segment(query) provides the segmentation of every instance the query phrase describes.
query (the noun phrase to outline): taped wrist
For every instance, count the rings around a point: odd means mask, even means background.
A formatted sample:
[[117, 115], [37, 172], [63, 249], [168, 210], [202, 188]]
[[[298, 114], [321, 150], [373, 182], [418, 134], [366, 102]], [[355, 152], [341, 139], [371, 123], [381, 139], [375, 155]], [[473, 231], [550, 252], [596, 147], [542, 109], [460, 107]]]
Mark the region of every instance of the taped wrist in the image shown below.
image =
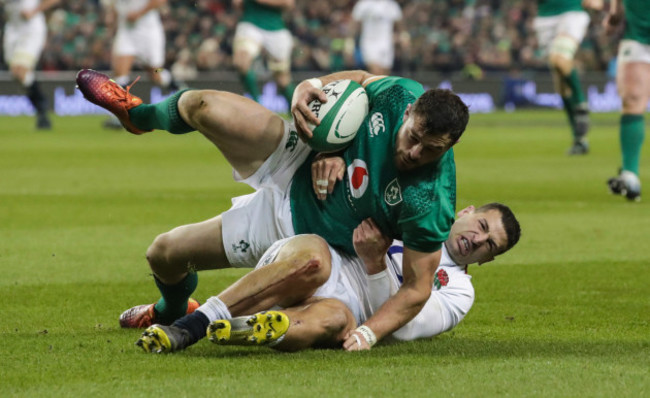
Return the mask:
[[364, 325], [358, 327], [355, 331], [359, 332], [365, 339], [371, 347], [375, 345], [377, 342], [377, 338], [374, 332], [368, 326]]

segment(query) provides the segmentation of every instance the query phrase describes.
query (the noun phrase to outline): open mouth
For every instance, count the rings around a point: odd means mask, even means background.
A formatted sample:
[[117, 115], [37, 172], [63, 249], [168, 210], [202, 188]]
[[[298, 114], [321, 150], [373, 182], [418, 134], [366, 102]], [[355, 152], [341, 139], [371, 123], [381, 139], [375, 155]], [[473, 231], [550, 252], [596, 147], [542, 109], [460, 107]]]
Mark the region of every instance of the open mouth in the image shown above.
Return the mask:
[[459, 252], [460, 251], [462, 255], [466, 255], [470, 252], [471, 244], [468, 239], [462, 236], [458, 239]]

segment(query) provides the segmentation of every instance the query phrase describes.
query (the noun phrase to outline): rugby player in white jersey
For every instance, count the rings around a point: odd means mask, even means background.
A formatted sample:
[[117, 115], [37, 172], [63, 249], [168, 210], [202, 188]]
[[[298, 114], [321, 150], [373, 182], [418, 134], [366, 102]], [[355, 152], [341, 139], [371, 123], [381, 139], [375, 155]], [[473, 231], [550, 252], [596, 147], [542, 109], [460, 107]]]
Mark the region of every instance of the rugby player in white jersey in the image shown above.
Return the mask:
[[402, 12], [398, 3], [393, 0], [360, 0], [355, 5], [352, 11], [352, 17], [357, 23], [355, 31], [360, 31], [360, 48], [364, 64], [370, 73], [380, 75], [389, 75], [393, 65], [395, 42], [394, 31], [400, 32], [397, 37], [402, 45], [409, 45], [408, 34], [401, 28]]
[[[176, 321], [171, 326], [153, 325], [146, 330], [136, 344], [148, 352], [169, 352], [181, 350], [195, 343], [207, 334], [217, 344], [240, 345], [270, 345], [280, 350], [293, 351], [311, 347], [342, 347], [348, 350], [367, 350], [378, 341], [371, 328], [362, 324], [398, 290], [402, 283], [402, 243], [385, 237], [371, 219], [366, 219], [354, 231], [354, 246], [358, 256], [351, 256], [334, 249], [317, 235], [301, 235], [276, 242], [264, 255], [253, 272], [249, 273], [219, 295], [211, 298], [195, 312]], [[431, 337], [452, 329], [464, 318], [474, 302], [474, 290], [466, 268], [469, 264], [489, 262], [515, 245], [521, 236], [519, 224], [509, 207], [498, 203], [491, 203], [475, 209], [472, 205], [460, 211], [442, 250], [442, 255], [427, 303], [415, 318], [387, 338], [410, 340]], [[289, 308], [263, 312], [250, 316], [237, 316], [243, 313], [265, 310], [276, 306]]]
[[44, 48], [47, 36], [47, 29], [44, 12], [58, 4], [60, 0], [3, 0], [7, 20], [4, 29], [3, 45], [5, 62], [8, 64], [12, 77], [24, 87], [28, 97], [36, 112], [37, 119], [36, 128], [43, 130], [51, 130], [51, 124], [47, 112], [47, 100], [35, 78], [34, 70]]
[[[167, 0], [102, 0], [102, 4], [109, 9], [108, 24], [112, 26], [116, 25], [116, 32], [112, 52], [113, 81], [125, 88], [131, 81], [130, 74], [135, 63], [139, 63], [145, 68], [154, 84], [164, 89], [178, 89], [178, 84], [173, 78], [169, 70], [164, 68], [165, 60], [165, 34], [160, 16], [159, 9], [167, 4]], [[111, 117], [103, 126], [111, 128], [122, 128], [117, 118]]]

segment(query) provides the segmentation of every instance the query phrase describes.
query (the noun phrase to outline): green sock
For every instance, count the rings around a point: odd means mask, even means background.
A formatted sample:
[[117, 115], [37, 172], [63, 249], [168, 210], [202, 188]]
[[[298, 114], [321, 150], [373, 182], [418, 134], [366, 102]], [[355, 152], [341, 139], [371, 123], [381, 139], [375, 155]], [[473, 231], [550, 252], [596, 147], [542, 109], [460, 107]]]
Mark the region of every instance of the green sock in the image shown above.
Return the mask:
[[576, 130], [575, 115], [575, 106], [569, 97], [562, 97], [562, 100], [565, 112], [568, 118], [570, 124], [573, 137], [576, 138], [577, 134]]
[[260, 97], [259, 89], [257, 85], [257, 78], [255, 73], [252, 69], [248, 69], [250, 70], [245, 74], [240, 75], [240, 79], [245, 89], [251, 96], [256, 102], [259, 102], [259, 95]]
[[183, 134], [196, 130], [190, 126], [182, 119], [178, 110], [178, 100], [182, 93], [189, 90], [181, 90], [166, 99], [156, 104], [143, 104], [129, 110], [129, 115], [134, 125], [143, 130], [152, 130], [154, 129], [165, 130], [173, 134]]
[[571, 100], [574, 106], [586, 102], [586, 98], [584, 93], [582, 87], [578, 74], [577, 70], [574, 68], [568, 76], [564, 77], [564, 81], [568, 84], [572, 91]]
[[154, 277], [156, 285], [160, 291], [162, 296], [155, 305], [154, 309], [156, 313], [157, 320], [163, 323], [170, 323], [186, 314], [188, 300], [198, 285], [198, 276], [196, 272], [189, 272], [187, 276], [180, 283], [173, 285], [165, 285]]
[[287, 101], [287, 102], [290, 108], [291, 107], [291, 103], [294, 91], [296, 86], [292, 83], [289, 83], [287, 86], [282, 89], [282, 94]]
[[638, 177], [639, 173], [640, 155], [645, 133], [644, 115], [634, 114], [622, 114], [620, 121], [620, 141], [623, 165], [623, 170], [634, 172]]

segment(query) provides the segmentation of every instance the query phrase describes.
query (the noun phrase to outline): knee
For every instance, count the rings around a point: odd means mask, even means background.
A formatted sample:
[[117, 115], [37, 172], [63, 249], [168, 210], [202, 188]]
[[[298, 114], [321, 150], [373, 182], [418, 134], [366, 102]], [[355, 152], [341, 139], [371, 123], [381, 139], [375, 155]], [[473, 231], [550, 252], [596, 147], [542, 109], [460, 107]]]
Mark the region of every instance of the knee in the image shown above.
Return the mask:
[[212, 90], [191, 90], [182, 94], [178, 102], [178, 106], [181, 116], [187, 123], [193, 127], [198, 128], [208, 115], [212, 105], [213, 104], [218, 101], [219, 92]]
[[645, 97], [638, 92], [635, 92], [635, 90], [626, 90], [621, 94], [623, 113], [643, 113], [645, 106]]
[[165, 274], [169, 269], [169, 267], [172, 262], [174, 244], [170, 232], [166, 232], [157, 236], [147, 250], [146, 255], [147, 260], [153, 272], [158, 275], [161, 274]]
[[317, 235], [307, 235], [296, 238], [298, 246], [293, 253], [294, 260], [290, 262], [292, 268], [291, 272], [302, 286], [312, 286], [317, 287], [325, 283], [329, 278], [331, 271], [331, 257], [327, 243]]
[[559, 72], [561, 76], [568, 76], [571, 72], [573, 68], [573, 60], [565, 55], [556, 53], [551, 53], [549, 56], [549, 63], [551, 68], [555, 69]]

